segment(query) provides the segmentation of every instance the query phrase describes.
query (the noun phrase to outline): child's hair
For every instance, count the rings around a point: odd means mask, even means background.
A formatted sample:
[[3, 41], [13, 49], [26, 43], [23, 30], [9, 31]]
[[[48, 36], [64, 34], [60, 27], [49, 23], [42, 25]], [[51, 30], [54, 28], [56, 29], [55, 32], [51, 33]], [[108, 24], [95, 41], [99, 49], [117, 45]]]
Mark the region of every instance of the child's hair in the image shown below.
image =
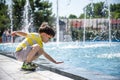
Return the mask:
[[40, 27], [39, 29], [39, 33], [43, 33], [43, 32], [54, 37], [55, 35], [55, 33], [53, 29], [51, 28], [50, 27], [47, 22], [43, 22]]

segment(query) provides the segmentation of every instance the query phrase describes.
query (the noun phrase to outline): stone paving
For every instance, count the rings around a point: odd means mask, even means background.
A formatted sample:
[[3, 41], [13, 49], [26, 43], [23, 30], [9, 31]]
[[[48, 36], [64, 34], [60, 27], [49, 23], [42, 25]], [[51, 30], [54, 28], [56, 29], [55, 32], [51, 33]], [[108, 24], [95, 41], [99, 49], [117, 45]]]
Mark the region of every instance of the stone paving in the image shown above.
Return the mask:
[[51, 71], [40, 68], [36, 71], [35, 72], [25, 71], [21, 71], [20, 68], [22, 64], [21, 62], [17, 61], [14, 59], [1, 55], [0, 56], [0, 80], [73, 80], [73, 79], [60, 75]]

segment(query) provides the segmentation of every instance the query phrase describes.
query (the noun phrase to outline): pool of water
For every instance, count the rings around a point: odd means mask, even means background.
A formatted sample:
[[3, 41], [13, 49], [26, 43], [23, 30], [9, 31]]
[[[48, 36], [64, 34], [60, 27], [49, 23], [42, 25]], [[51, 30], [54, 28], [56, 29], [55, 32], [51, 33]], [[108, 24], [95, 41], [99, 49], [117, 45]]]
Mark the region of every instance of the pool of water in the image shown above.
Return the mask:
[[[113, 76], [120, 77], [120, 43], [114, 43], [116, 42], [109, 44], [111, 43], [101, 42], [85, 42], [87, 43], [78, 42], [80, 43], [76, 42], [65, 42], [67, 43], [63, 42], [65, 43], [57, 43], [59, 44], [53, 43], [49, 43], [44, 45], [45, 51], [49, 54], [54, 58], [59, 61], [64, 61], [64, 63], [75, 67], [80, 67], [84, 68], [88, 70], [100, 72], [106, 74], [112, 75]], [[10, 52], [14, 52], [15, 48], [18, 43], [15, 44], [9, 43], [5, 44], [0, 44], [0, 51], [4, 52], [5, 51]]]

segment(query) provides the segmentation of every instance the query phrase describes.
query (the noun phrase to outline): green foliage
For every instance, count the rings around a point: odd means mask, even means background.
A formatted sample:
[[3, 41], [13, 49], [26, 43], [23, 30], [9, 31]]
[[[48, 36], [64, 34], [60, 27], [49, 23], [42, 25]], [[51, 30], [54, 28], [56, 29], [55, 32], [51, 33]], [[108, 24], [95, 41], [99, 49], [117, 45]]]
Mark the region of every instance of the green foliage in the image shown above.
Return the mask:
[[13, 0], [13, 8], [12, 6], [13, 10], [13, 15], [12, 13], [13, 17], [13, 20], [14, 28], [12, 29], [16, 30], [20, 29], [22, 25], [22, 21], [20, 21], [24, 18], [22, 17], [25, 3], [25, 0]]
[[9, 18], [7, 8], [9, 7], [4, 3], [6, 3], [5, 0], [0, 0], [0, 36], [1, 36], [4, 30], [10, 27], [10, 19]]
[[81, 14], [79, 18], [82, 19], [84, 18], [84, 14]]
[[92, 31], [86, 31], [86, 35], [85, 33], [86, 37], [86, 40], [94, 40], [92, 39], [96, 36], [94, 32]]
[[[104, 16], [102, 12], [104, 3], [102, 2], [98, 2], [100, 3], [94, 3], [93, 6], [94, 7], [93, 10], [93, 14], [92, 18], [107, 18], [108, 16], [108, 12], [107, 10], [105, 15], [104, 13]], [[110, 6], [110, 10], [111, 18], [115, 18], [116, 19], [120, 18], [120, 8], [119, 10], [120, 6], [120, 3], [116, 4], [111, 4]], [[90, 13], [91, 8], [91, 4], [88, 4], [86, 7], [86, 13], [87, 11], [86, 18], [90, 18], [91, 17], [89, 13]], [[84, 18], [84, 14], [82, 14], [78, 17], [80, 18]]]
[[[30, 0], [30, 5], [32, 9], [30, 12], [33, 16], [31, 17], [33, 17], [34, 27], [36, 27], [36, 29], [38, 29], [42, 22], [47, 21], [45, 22], [51, 23], [52, 19], [51, 21], [52, 17], [51, 15], [52, 13], [52, 7], [51, 9], [52, 3], [47, 2], [49, 1], [35, 0]], [[22, 26], [23, 20], [22, 22], [23, 17], [23, 13], [25, 2], [25, 0], [13, 0], [13, 15], [14, 25], [14, 29], [17, 30], [21, 28]]]
[[52, 8], [52, 3], [50, 3], [47, 1], [36, 0], [35, 3], [34, 9], [37, 9], [33, 11], [35, 12], [33, 13], [34, 15], [34, 23], [37, 28], [39, 28], [39, 26], [40, 26], [42, 22], [47, 21], [45, 22], [51, 23], [52, 19], [51, 21], [52, 18], [51, 13], [52, 15], [52, 10], [51, 6]]
[[120, 18], [120, 8], [119, 10], [120, 6], [120, 2], [119, 4], [111, 4], [111, 11], [110, 9], [111, 13], [111, 18], [115, 18], [116, 19]]
[[75, 41], [79, 41], [77, 40], [81, 41], [83, 37], [83, 30], [78, 28], [73, 28], [75, 27], [71, 26], [71, 30], [72, 34], [71, 32], [72, 40]]
[[69, 19], [76, 19], [78, 17], [76, 15], [70, 14], [69, 17]]
[[[30, 4], [32, 10], [30, 12], [33, 16], [32, 15], [34, 22], [33, 20], [34, 24], [33, 26], [37, 28], [35, 29], [38, 29], [42, 22], [46, 21], [51, 24], [53, 23], [53, 16], [51, 16], [52, 12], [52, 8], [50, 7], [52, 7], [52, 3], [49, 3], [49, 1], [37, 0], [29, 0]], [[13, 29], [16, 30], [20, 30], [22, 26], [24, 21], [23, 20], [23, 14], [24, 6], [26, 2], [26, 0], [12, 0], [13, 4], [12, 2], [12, 11], [13, 25]], [[6, 1], [8, 0], [0, 0], [0, 36], [1, 36], [4, 30], [9, 28], [10, 30], [10, 21], [11, 23], [9, 16], [8, 8], [8, 4], [6, 4]]]

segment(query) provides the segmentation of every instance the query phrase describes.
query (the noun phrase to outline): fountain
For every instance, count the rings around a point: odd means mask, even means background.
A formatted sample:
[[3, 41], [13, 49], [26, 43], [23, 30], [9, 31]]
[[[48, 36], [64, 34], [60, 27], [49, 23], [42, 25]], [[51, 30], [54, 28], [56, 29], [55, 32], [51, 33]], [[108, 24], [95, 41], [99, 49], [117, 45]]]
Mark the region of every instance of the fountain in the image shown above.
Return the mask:
[[[26, 3], [24, 7], [23, 15], [22, 24], [23, 22], [22, 29], [21, 31], [29, 33], [30, 32], [34, 32], [35, 30], [33, 27], [34, 23], [33, 25], [33, 20], [32, 15], [33, 17], [31, 7], [29, 1], [30, 0], [26, 0]], [[25, 38], [23, 37], [17, 37], [15, 40], [15, 42], [20, 42]]]
[[[81, 75], [87, 78], [91, 79], [91, 77], [95, 80], [96, 79], [94, 79], [96, 75], [99, 76], [102, 74], [104, 74], [104, 76], [98, 78], [101, 78], [105, 80], [108, 75], [109, 78], [107, 80], [109, 79], [114, 80], [114, 79], [119, 80], [120, 78], [120, 69], [119, 71], [120, 65], [120, 61], [119, 63], [120, 57], [120, 51], [119, 46], [120, 48], [120, 43], [114, 42], [111, 43], [111, 45], [110, 47], [108, 42], [85, 42], [83, 47], [83, 43], [81, 42], [79, 42], [79, 46], [75, 44], [77, 43], [75, 42], [61, 42], [58, 47], [56, 47], [56, 43], [52, 42], [45, 44], [45, 51], [46, 51], [57, 60], [64, 61], [64, 64], [60, 65], [55, 68], [57, 68], [61, 70], [68, 70], [68, 71], [78, 75], [78, 76], [82, 76]], [[11, 45], [11, 43], [6, 43], [8, 44], [0, 44], [0, 52], [5, 54], [10, 55], [10, 53], [13, 53], [17, 44], [17, 43]], [[91, 76], [87, 74], [86, 71], [87, 70], [92, 71], [88, 73], [91, 74], [95, 75], [93, 76]], [[39, 59], [35, 62], [40, 62]], [[58, 23], [58, 18], [57, 21]], [[85, 40], [85, 35], [84, 38]], [[59, 38], [58, 41], [59, 43]], [[99, 73], [94, 73], [97, 72]], [[43, 56], [42, 58], [44, 58]]]
[[110, 22], [110, 15], [111, 17], [110, 12], [110, 3], [109, 5], [107, 0], [105, 0], [103, 8], [103, 12], [108, 11], [108, 16], [109, 28], [109, 43], [111, 43], [111, 24], [110, 26], [111, 22], [110, 24], [111, 20]]
[[32, 13], [31, 7], [29, 1], [30, 0], [26, 0], [26, 3], [24, 7], [23, 18], [23, 22], [22, 20], [23, 24], [22, 31], [26, 32], [30, 32], [34, 30], [32, 26], [33, 26], [33, 22]]
[[[86, 28], [86, 17], [87, 13], [86, 10], [87, 12], [86, 7], [82, 10], [84, 10], [84, 23], [83, 36], [83, 43], [85, 43], [85, 36], [86, 32], [85, 34]], [[90, 11], [88, 12], [90, 16], [90, 21], [91, 23], [91, 18], [93, 15], [93, 0], [91, 0], [90, 7]], [[92, 26], [92, 23], [91, 24]]]
[[[111, 32], [111, 25], [110, 16], [111, 18], [110, 10], [110, 6], [107, 0], [105, 0], [105, 3], [104, 1], [102, 12], [102, 13], [104, 17], [107, 13], [108, 11], [108, 16], [107, 20], [108, 24], [108, 31], [105, 31], [103, 32], [98, 36], [93, 39], [93, 41], [109, 41], [110, 45], [111, 43], [112, 42], [120, 42], [120, 41], [119, 37], [118, 39], [116, 35], [117, 34], [120, 34], [118, 30], [118, 33], [116, 33], [116, 30], [115, 32]], [[108, 39], [106, 38], [108, 35]]]
[[[9, 16], [11, 21], [10, 25], [11, 31], [12, 33], [13, 29], [13, 22], [12, 9], [12, 0], [11, 1], [11, 2], [9, 6], [8, 7]], [[11, 42], [13, 42], [13, 37], [11, 37]]]
[[56, 4], [57, 2], [57, 14], [56, 25], [57, 29], [56, 27], [57, 35], [57, 39], [56, 37], [57, 41], [57, 45], [59, 42], [59, 36], [60, 38], [59, 34], [60, 36], [59, 29], [60, 31], [59, 26], [59, 3], [58, 5], [59, 1], [57, 0]]
[[[109, 32], [107, 33], [109, 33], [108, 37], [109, 35], [109, 39], [105, 41], [109, 41], [110, 44], [111, 42], [111, 26], [110, 15], [111, 17], [110, 12], [110, 5], [107, 0], [104, 1], [104, 2], [102, 11], [101, 11], [104, 15], [105, 16], [108, 11], [108, 20], [107, 18], [108, 24], [108, 28], [109, 26], [108, 30]], [[91, 23], [92, 19], [91, 18], [93, 15], [93, 7], [94, 9], [93, 4], [93, 0], [91, 0], [90, 6], [90, 10], [87, 12], [85, 11], [87, 11], [85, 6], [84, 11], [84, 25], [83, 38], [83, 42], [85, 42], [85, 38], [86, 24], [86, 17], [87, 13], [88, 13], [90, 17], [90, 21], [91, 25], [93, 25], [93, 23]], [[94, 41], [97, 37], [99, 36], [95, 37], [96, 38], [92, 40]], [[107, 12], [106, 13], [106, 11], [107, 11]], [[101, 37], [101, 36], [100, 35], [100, 37]], [[102, 41], [102, 40], [101, 39], [101, 41]]]

